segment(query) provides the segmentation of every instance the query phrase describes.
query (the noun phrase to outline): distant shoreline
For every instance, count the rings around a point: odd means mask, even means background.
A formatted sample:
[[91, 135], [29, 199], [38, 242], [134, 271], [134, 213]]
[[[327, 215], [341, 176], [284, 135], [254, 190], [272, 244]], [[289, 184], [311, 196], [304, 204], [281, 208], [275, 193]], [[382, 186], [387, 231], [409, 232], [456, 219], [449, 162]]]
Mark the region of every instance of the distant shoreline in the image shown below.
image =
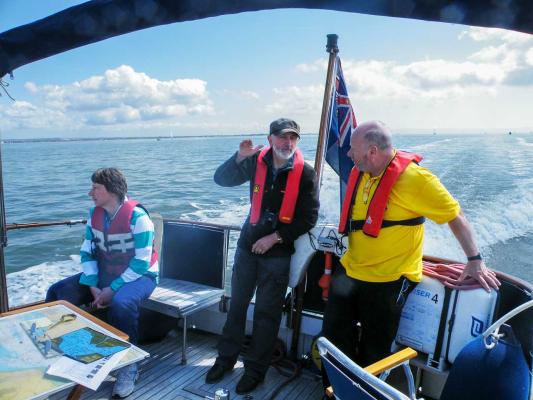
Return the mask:
[[[181, 139], [202, 138], [225, 137], [262, 137], [267, 135], [267, 133], [243, 133], [239, 134], [222, 134], [200, 135], [187, 135], [165, 136], [123, 136], [113, 137], [73, 138], [35, 138], [13, 139], [2, 139], [0, 143], [5, 144], [27, 143], [50, 142], [69, 142], [92, 141], [105, 141], [128, 140], [164, 140]], [[512, 135], [510, 134], [522, 135], [533, 134], [533, 132], [515, 131], [513, 132], [481, 132], [469, 133], [447, 132], [438, 133], [424, 132], [396, 132], [395, 134], [400, 136], [409, 135], [431, 135], [446, 136], [469, 135]], [[319, 133], [302, 133], [303, 136], [315, 136]]]
[[104, 141], [127, 140], [166, 140], [188, 138], [197, 138], [220, 137], [237, 137], [248, 136], [253, 137], [260, 136], [264, 136], [267, 134], [262, 133], [260, 134], [240, 134], [218, 135], [184, 135], [169, 137], [171, 136], [141, 136], [119, 137], [106, 137], [84, 138], [37, 138], [15, 139], [2, 139], [1, 144], [12, 143], [22, 143], [45, 142], [67, 142], [90, 141]]

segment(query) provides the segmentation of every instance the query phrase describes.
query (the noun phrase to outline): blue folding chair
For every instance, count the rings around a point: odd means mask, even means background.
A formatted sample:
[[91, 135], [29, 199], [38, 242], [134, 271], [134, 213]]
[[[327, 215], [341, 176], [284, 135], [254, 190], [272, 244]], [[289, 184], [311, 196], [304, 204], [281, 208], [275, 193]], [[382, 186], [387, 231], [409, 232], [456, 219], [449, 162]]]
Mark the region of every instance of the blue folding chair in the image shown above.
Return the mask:
[[[410, 400], [415, 399], [414, 379], [408, 364], [409, 359], [415, 357], [417, 353], [409, 348], [403, 350], [364, 369], [350, 359], [325, 338], [318, 338], [317, 344], [322, 363], [332, 387], [334, 398], [340, 400], [385, 400], [389, 399], [396, 400]], [[404, 369], [408, 379], [409, 395], [407, 396], [382, 380], [387, 377], [390, 370], [401, 365]], [[374, 375], [381, 374], [381, 379]]]

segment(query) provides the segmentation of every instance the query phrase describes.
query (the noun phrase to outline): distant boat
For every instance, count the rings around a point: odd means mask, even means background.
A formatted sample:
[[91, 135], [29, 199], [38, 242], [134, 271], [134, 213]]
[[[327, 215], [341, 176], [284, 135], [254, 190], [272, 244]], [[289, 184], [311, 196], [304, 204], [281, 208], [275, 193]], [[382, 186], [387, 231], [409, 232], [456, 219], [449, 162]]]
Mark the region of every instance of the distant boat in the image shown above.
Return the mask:
[[510, 135], [513, 133], [510, 131], [507, 133]]

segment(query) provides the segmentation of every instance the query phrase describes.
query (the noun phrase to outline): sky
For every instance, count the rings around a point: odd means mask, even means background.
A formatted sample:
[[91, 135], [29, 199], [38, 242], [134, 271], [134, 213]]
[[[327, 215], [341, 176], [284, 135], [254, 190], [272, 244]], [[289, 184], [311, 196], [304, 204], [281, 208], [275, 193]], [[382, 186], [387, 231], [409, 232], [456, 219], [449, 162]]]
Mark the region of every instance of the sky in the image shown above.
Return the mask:
[[[4, 138], [162, 136], [266, 133], [270, 122], [279, 117], [293, 118], [300, 124], [304, 133], [318, 133], [327, 67], [326, 34], [339, 34], [339, 50], [348, 90], [358, 122], [379, 119], [399, 133], [480, 133], [533, 132], [533, 36], [511, 31], [329, 11], [293, 9], [238, 14], [163, 26], [128, 34], [66, 52], [16, 69], [13, 78], [3, 77], [14, 102], [3, 93], [0, 99], [0, 135]], [[60, 0], [0, 1], [0, 32], [44, 17], [80, 2]]]

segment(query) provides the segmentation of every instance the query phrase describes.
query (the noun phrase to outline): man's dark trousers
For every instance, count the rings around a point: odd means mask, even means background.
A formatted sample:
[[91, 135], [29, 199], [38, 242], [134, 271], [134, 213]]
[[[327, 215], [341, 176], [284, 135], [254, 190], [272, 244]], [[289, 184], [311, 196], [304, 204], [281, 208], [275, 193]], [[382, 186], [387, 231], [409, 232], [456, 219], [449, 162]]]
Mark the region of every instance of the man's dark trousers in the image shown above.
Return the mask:
[[253, 324], [252, 340], [251, 344], [244, 357], [245, 374], [262, 380], [268, 369], [278, 334], [284, 301], [288, 285], [291, 256], [277, 257], [267, 257], [256, 255], [242, 248], [237, 248], [235, 256], [231, 286], [231, 299], [229, 312], [218, 347], [219, 353], [216, 363], [230, 369], [235, 363], [240, 352], [245, 332], [247, 310], [257, 285]]
[[[323, 335], [349, 357], [360, 365], [367, 366], [389, 355], [399, 324], [402, 309], [408, 295], [414, 288], [416, 284], [404, 278], [389, 282], [366, 282], [349, 277], [342, 265], [338, 265], [332, 280], [323, 323]], [[357, 332], [355, 328], [355, 322], [361, 322], [361, 332]]]

